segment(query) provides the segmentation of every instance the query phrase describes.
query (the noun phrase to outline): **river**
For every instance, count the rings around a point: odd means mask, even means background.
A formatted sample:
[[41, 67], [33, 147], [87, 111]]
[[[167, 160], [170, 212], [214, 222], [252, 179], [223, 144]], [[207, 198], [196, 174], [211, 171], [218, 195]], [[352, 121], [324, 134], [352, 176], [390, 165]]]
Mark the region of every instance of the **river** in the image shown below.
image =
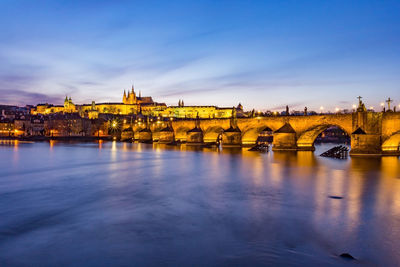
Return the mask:
[[[246, 266], [280, 265], [301, 266], [383, 265], [388, 266], [400, 266], [400, 163], [398, 157], [333, 159], [318, 157], [330, 145], [319, 145], [316, 152], [280, 153], [268, 153], [250, 152], [245, 149], [229, 149], [178, 147], [112, 142], [90, 143], [61, 143], [49, 142], [27, 143], [3, 141], [0, 145], [0, 266]], [[349, 260], [339, 256], [342, 252], [351, 254], [357, 260]]]

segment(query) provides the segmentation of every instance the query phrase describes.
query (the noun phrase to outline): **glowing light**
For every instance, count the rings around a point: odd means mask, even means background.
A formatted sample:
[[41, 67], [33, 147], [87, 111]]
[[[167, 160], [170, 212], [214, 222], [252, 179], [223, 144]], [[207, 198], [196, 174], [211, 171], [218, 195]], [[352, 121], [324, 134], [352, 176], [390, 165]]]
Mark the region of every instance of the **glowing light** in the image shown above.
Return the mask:
[[321, 112], [324, 108], [322, 105], [320, 108]]
[[340, 109], [337, 107], [335, 109], [336, 112], [339, 112]]
[[354, 104], [352, 106], [354, 110], [356, 107], [356, 105]]
[[383, 107], [385, 105], [382, 101], [380, 105]]
[[374, 109], [373, 105], [372, 107], [371, 105], [370, 109]]

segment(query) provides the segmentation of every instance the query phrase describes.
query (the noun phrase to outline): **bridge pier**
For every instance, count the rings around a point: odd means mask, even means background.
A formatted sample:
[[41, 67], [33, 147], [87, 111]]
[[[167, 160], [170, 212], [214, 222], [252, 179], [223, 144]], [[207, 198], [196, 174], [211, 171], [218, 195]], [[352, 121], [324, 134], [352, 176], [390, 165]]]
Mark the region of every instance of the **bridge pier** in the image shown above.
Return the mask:
[[193, 129], [188, 131], [187, 134], [186, 143], [189, 145], [203, 145], [203, 133], [201, 129], [196, 127], [196, 128]]
[[139, 142], [142, 142], [147, 143], [152, 142], [153, 138], [152, 140], [152, 133], [150, 129], [145, 128], [145, 129], [140, 130], [138, 136], [139, 134], [138, 138]]
[[130, 140], [130, 141], [134, 139], [134, 133], [132, 129], [133, 128], [127, 128], [123, 130], [121, 134], [121, 141], [126, 141]]
[[161, 143], [171, 143], [175, 141], [174, 138], [174, 132], [172, 128], [168, 127], [163, 129], [159, 132], [159, 137], [158, 142]]
[[294, 133], [276, 133], [278, 134], [274, 134], [273, 141], [272, 151], [280, 151], [285, 150], [290, 151], [297, 150], [296, 138], [296, 134]]
[[240, 129], [231, 127], [229, 129], [225, 130], [222, 136], [222, 145], [225, 146], [241, 146], [242, 144], [242, 138]]
[[273, 133], [273, 145], [272, 150], [275, 151], [285, 150], [289, 151], [293, 150], [297, 150], [297, 142], [296, 133], [292, 127], [289, 123], [285, 123], [285, 125], [280, 128]]
[[352, 134], [351, 137], [351, 149], [349, 154], [354, 156], [357, 155], [382, 155], [381, 140], [381, 135], [377, 134], [369, 134], [364, 133], [360, 134]]

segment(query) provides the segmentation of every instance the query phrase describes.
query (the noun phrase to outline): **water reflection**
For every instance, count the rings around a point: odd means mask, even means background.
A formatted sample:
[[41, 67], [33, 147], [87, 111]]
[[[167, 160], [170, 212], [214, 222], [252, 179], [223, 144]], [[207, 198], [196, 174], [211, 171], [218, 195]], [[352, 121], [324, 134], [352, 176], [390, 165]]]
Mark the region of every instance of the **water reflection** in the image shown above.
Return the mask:
[[[278, 152], [260, 153], [241, 148], [200, 147], [184, 145], [178, 146], [109, 142], [100, 141], [95, 143], [73, 144], [59, 142], [27, 144], [15, 143], [0, 146], [0, 194], [2, 198], [0, 205], [0, 262], [9, 265], [28, 265], [33, 262], [39, 265], [78, 265], [83, 262], [87, 265], [255, 265], [341, 265], [346, 262], [336, 256], [346, 251], [367, 265], [397, 265], [400, 260], [397, 250], [400, 246], [400, 174], [399, 159], [395, 157], [371, 158], [355, 158], [340, 160], [319, 157], [317, 152]], [[53, 255], [44, 261], [42, 255]]]

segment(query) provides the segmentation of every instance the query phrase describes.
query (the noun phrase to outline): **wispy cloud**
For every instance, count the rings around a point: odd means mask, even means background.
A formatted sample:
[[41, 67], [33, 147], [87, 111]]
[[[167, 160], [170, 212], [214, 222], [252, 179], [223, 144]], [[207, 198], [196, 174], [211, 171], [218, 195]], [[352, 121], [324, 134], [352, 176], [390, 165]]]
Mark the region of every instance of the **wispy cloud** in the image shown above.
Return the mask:
[[1, 100], [1, 104], [8, 104], [19, 105], [23, 106], [27, 104], [48, 103], [59, 103], [63, 96], [61, 95], [53, 95], [45, 93], [33, 93], [28, 91], [12, 89], [0, 89]]

